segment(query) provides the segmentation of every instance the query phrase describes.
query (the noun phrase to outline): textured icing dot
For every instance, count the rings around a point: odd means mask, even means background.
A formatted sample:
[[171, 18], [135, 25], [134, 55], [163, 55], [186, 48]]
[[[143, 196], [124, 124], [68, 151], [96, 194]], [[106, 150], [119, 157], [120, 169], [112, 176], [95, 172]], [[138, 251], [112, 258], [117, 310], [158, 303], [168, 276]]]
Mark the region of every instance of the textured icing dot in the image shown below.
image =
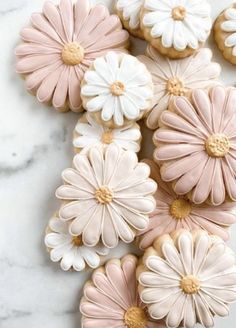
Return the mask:
[[184, 20], [184, 19], [186, 15], [186, 9], [182, 6], [178, 6], [172, 9], [172, 18], [175, 20], [180, 21]]
[[99, 203], [104, 204], [106, 204], [110, 203], [113, 199], [113, 193], [107, 186], [103, 186], [101, 187], [95, 191], [95, 197]]
[[194, 276], [190, 275], [183, 277], [181, 281], [180, 286], [184, 293], [189, 294], [193, 294], [197, 293], [200, 289], [200, 282], [198, 278]]
[[144, 309], [143, 309], [139, 307], [131, 307], [126, 311], [124, 319], [126, 327], [129, 328], [145, 328], [146, 326], [147, 321], [147, 317]]
[[101, 139], [102, 143], [107, 144], [111, 144], [113, 141], [113, 135], [111, 130], [108, 130], [106, 131], [102, 134]]
[[173, 77], [175, 78], [171, 78], [168, 80], [166, 88], [169, 93], [175, 96], [184, 96], [186, 94], [187, 90], [184, 86], [183, 80], [182, 82], [178, 77]]
[[82, 238], [81, 236], [76, 236], [74, 237], [73, 238], [73, 244], [78, 247], [83, 245]]
[[66, 43], [62, 51], [62, 58], [63, 62], [67, 65], [74, 66], [79, 64], [83, 61], [84, 57], [84, 49], [76, 42], [74, 42], [70, 43]]
[[123, 83], [119, 81], [114, 82], [111, 86], [111, 93], [116, 96], [121, 96], [125, 91], [125, 87]]
[[172, 216], [173, 217], [178, 220], [183, 219], [184, 219], [190, 214], [192, 207], [189, 201], [188, 201], [184, 199], [178, 199], [174, 200], [170, 207], [170, 212]]
[[229, 152], [230, 147], [230, 143], [228, 138], [226, 135], [222, 134], [218, 133], [220, 134], [214, 134], [210, 136], [207, 140], [205, 144], [206, 150], [209, 156], [218, 158], [223, 157]]

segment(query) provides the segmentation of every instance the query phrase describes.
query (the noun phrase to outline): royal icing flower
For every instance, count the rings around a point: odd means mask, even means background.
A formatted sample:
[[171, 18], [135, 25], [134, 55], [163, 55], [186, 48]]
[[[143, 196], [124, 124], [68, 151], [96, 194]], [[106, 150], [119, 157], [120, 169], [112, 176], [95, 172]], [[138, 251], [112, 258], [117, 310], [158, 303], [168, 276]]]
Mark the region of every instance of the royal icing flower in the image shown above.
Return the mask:
[[138, 61], [136, 57], [126, 54], [118, 54], [110, 51], [108, 54], [95, 60], [91, 69], [86, 72], [84, 78], [84, 82], [81, 91], [83, 102], [83, 106], [91, 113], [96, 114], [100, 122], [116, 126], [124, 126], [125, 120], [132, 121], [136, 121], [142, 117], [150, 108], [152, 96], [153, 96], [152, 85], [152, 78], [145, 65]]
[[151, 178], [158, 183], [158, 188], [155, 194], [156, 204], [156, 209], [149, 216], [150, 219], [148, 228], [144, 231], [140, 233], [140, 242], [139, 244], [140, 248], [145, 249], [152, 245], [157, 236], [164, 234], [173, 232], [179, 229], [185, 229], [189, 230], [202, 229], [213, 235], [217, 235], [223, 239], [228, 241], [229, 235], [228, 227], [232, 224], [236, 222], [236, 207], [234, 203], [228, 202], [216, 207], [211, 205], [197, 205], [193, 203], [186, 198], [177, 196], [169, 184], [162, 181], [160, 174], [160, 170], [157, 164], [150, 160], [144, 160], [145, 163], [148, 164], [151, 170]]
[[109, 144], [114, 143], [126, 150], [137, 152], [140, 150], [141, 135], [140, 128], [137, 123], [132, 123], [124, 127], [112, 129], [102, 125], [98, 124], [90, 114], [86, 113], [78, 122], [76, 126], [74, 135], [73, 144], [76, 150], [81, 151], [81, 154], [87, 153], [91, 148], [91, 147], [96, 146], [106, 148]]
[[121, 23], [118, 17], [114, 15], [110, 15], [107, 8], [102, 5], [97, 5], [91, 8], [89, 0], [78, 0], [75, 5], [69, 0], [61, 0], [58, 7], [51, 2], [45, 2], [42, 13], [36, 13], [31, 16], [32, 27], [24, 28], [21, 32], [21, 36], [23, 43], [17, 47], [16, 54], [18, 59], [17, 66], [17, 72], [24, 75], [26, 79], [26, 88], [31, 92], [37, 95], [39, 101], [45, 103], [51, 103], [57, 110], [64, 111], [70, 109], [77, 112], [82, 110], [80, 94], [80, 85], [85, 72], [91, 64], [96, 58], [101, 56], [111, 49], [115, 51], [123, 51], [127, 45], [128, 39], [128, 33], [122, 29]]
[[200, 230], [192, 234], [185, 230], [181, 230], [173, 235], [173, 239], [168, 235], [161, 237], [155, 241], [154, 246], [148, 249], [144, 255], [143, 263], [145, 265], [138, 268], [138, 276], [140, 287], [140, 298], [148, 307], [149, 315], [155, 320], [165, 319], [167, 327], [172, 328], [177, 328], [180, 324], [187, 328], [194, 328], [197, 322], [206, 328], [214, 327], [213, 316], [227, 316], [229, 313], [229, 303], [236, 301], [236, 267], [235, 254], [226, 245], [221, 239], [214, 236], [210, 236], [205, 232]]
[[236, 109], [235, 105], [236, 99], [236, 88], [230, 88], [226, 89], [220, 86], [211, 89], [208, 96], [206, 91], [198, 89], [192, 92], [192, 105], [186, 98], [182, 97], [176, 98], [169, 110], [162, 113], [160, 121], [164, 127], [157, 130], [154, 136], [154, 142], [157, 147], [154, 154], [154, 159], [161, 163], [161, 176], [164, 181], [174, 181], [173, 187], [175, 192], [180, 195], [188, 195], [194, 203], [199, 204], [208, 200], [214, 205], [219, 205], [228, 199], [236, 201], [236, 135], [235, 131]]
[[69, 231], [73, 236], [82, 235], [83, 243], [88, 246], [94, 246], [99, 242], [100, 238], [105, 246], [112, 248], [116, 246], [119, 238], [128, 243], [133, 241], [137, 231], [146, 229], [148, 225], [148, 214], [154, 210], [155, 206], [155, 199], [151, 196], [156, 191], [156, 184], [153, 180], [149, 179], [150, 169], [145, 163], [138, 163], [137, 155], [133, 152], [124, 150], [114, 144], [110, 144], [103, 152], [101, 148], [94, 147], [90, 149], [89, 153], [85, 155], [77, 154], [74, 158], [74, 168], [65, 170], [62, 175], [65, 184], [57, 189], [56, 196], [66, 202], [62, 204], [59, 214], [61, 218], [66, 221], [71, 221]]
[[205, 48], [201, 49], [191, 56], [187, 58], [176, 60], [172, 60], [159, 54], [153, 47], [149, 45], [146, 52], [147, 56], [138, 56], [138, 59], [145, 64], [147, 68], [151, 73], [154, 86], [154, 95], [152, 103], [152, 109], [149, 113], [146, 122], [149, 129], [156, 129], [158, 126], [158, 120], [161, 113], [168, 108], [170, 102], [178, 96], [184, 96], [188, 97], [193, 89], [200, 88], [208, 88], [218, 83], [217, 79], [220, 75], [221, 69], [220, 65], [211, 61], [212, 57], [212, 53], [210, 49]]
[[110, 250], [105, 247], [98, 245], [94, 247], [88, 247], [83, 244], [81, 236], [74, 237], [70, 235], [69, 230], [69, 223], [62, 220], [56, 216], [50, 219], [48, 229], [45, 238], [45, 244], [48, 248], [50, 252], [50, 257], [53, 262], [60, 262], [61, 270], [67, 271], [71, 269], [78, 271], [84, 270], [86, 266], [93, 268], [97, 268], [100, 264], [100, 256], [104, 256], [108, 254]]
[[150, 319], [145, 308], [144, 304], [140, 301], [137, 290], [136, 272], [137, 264], [137, 258], [131, 255], [127, 255], [120, 260], [112, 260], [106, 263], [105, 268], [96, 269], [92, 277], [92, 281], [85, 285], [84, 290], [84, 296], [81, 301], [80, 310], [82, 314], [82, 328], [88, 328], [100, 327], [103, 328], [155, 328], [162, 328], [166, 327], [163, 323], [155, 322]]

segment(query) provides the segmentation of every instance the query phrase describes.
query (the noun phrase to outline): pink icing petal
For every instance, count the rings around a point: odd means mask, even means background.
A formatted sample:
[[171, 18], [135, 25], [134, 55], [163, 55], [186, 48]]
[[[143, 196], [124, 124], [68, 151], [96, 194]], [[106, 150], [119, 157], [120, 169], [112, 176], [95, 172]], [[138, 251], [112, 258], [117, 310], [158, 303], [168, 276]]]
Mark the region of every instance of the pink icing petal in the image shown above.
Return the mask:
[[39, 55], [43, 54], [47, 55], [54, 54], [60, 54], [61, 52], [61, 50], [59, 49], [47, 47], [44, 46], [39, 44], [26, 43], [22, 43], [24, 44], [20, 44], [16, 49], [15, 52], [17, 56], [22, 56], [35, 55]]
[[206, 148], [202, 145], [186, 144], [182, 143], [184, 144], [175, 144], [177, 145], [170, 144], [164, 146], [158, 149], [155, 153], [155, 158], [160, 161], [164, 161], [181, 158], [195, 153], [203, 152]]
[[18, 61], [16, 67], [17, 73], [24, 74], [29, 73], [41, 68], [48, 66], [49, 62], [51, 64], [53, 64], [58, 61], [60, 61], [60, 56], [57, 54], [53, 54], [49, 55], [42, 55], [28, 56], [23, 58]]
[[84, 315], [91, 318], [102, 319], [107, 319], [120, 320], [121, 318], [121, 314], [113, 309], [109, 309], [101, 304], [95, 304], [88, 302], [83, 302], [80, 307], [80, 309], [83, 315]]
[[75, 40], [77, 39], [82, 27], [84, 26], [84, 22], [86, 21], [90, 11], [90, 4], [88, 0], [77, 0], [74, 11], [75, 19], [75, 27], [74, 36]]
[[61, 18], [65, 33], [68, 42], [72, 42], [73, 41], [74, 23], [74, 19], [73, 4], [71, 0], [61, 0], [59, 6]]
[[70, 69], [70, 74], [68, 83], [69, 85], [69, 91], [68, 89], [69, 95], [69, 103], [70, 107], [74, 112], [78, 112], [82, 111], [82, 101], [80, 96], [80, 92], [81, 86], [80, 86], [82, 78], [82, 71], [80, 75], [77, 74], [79, 67], [78, 70], [75, 70], [72, 66]]
[[193, 102], [198, 114], [202, 121], [203, 125], [205, 125], [206, 129], [211, 133], [213, 132], [212, 125], [213, 125], [212, 118], [212, 106], [210, 102], [209, 98], [205, 90], [194, 90], [192, 94], [192, 98]]
[[221, 162], [221, 160], [216, 160], [215, 162], [215, 166], [213, 176], [213, 180], [211, 192], [211, 202], [214, 204], [218, 205], [223, 203], [225, 199], [225, 190], [223, 176]]
[[47, 46], [52, 47], [58, 49], [62, 49], [62, 45], [59, 43], [51, 39], [51, 38], [37, 30], [33, 28], [25, 28], [21, 30], [20, 34], [22, 39], [27, 42], [30, 42], [43, 45], [43, 46]]
[[62, 109], [66, 107], [67, 105], [68, 88], [69, 72], [69, 67], [65, 66], [60, 76], [57, 80], [57, 84], [55, 90], [52, 101], [52, 103], [55, 109]]
[[220, 225], [224, 226], [228, 226], [234, 223], [236, 223], [236, 218], [235, 211], [236, 209], [234, 204], [230, 202], [227, 204], [231, 206], [231, 210], [230, 211], [226, 209], [225, 208], [225, 204], [215, 207], [208, 207], [210, 206], [202, 207], [194, 207], [191, 212], [191, 213], [197, 217], [199, 217], [199, 216], [212, 222], [214, 222]]
[[216, 133], [221, 130], [222, 118], [224, 105], [226, 100], [226, 93], [225, 89], [221, 87], [217, 87], [217, 88], [212, 89], [211, 93], [212, 109], [212, 117], [214, 117], [213, 122], [213, 132]]
[[230, 197], [233, 201], [236, 201], [236, 184], [235, 173], [231, 171], [229, 167], [226, 163], [222, 161], [222, 166], [224, 178], [225, 187]]
[[156, 139], [161, 142], [176, 143], [180, 143], [184, 142], [185, 143], [189, 143], [199, 145], [204, 145], [204, 141], [200, 139], [193, 135], [191, 135], [184, 133], [172, 130], [162, 129], [160, 129], [156, 131], [155, 136]]
[[227, 134], [228, 128], [229, 123], [233, 121], [232, 120], [233, 117], [235, 121], [235, 111], [236, 95], [236, 91], [234, 88], [230, 88], [229, 90], [228, 88], [228, 97], [227, 102], [225, 106], [224, 115], [224, 120], [222, 123], [221, 128], [223, 132]]
[[124, 325], [124, 321], [120, 319], [100, 319], [94, 318], [96, 319], [85, 319], [81, 322], [83, 322], [83, 328], [94, 328], [95, 326], [98, 327], [104, 327], [121, 328], [126, 328], [128, 327]]
[[137, 289], [137, 282], [135, 277], [137, 262], [134, 258], [129, 258], [131, 259], [128, 259], [122, 263], [122, 267], [124, 275], [126, 282], [127, 287], [128, 285], [128, 291], [130, 295], [130, 304], [136, 304], [138, 296]]

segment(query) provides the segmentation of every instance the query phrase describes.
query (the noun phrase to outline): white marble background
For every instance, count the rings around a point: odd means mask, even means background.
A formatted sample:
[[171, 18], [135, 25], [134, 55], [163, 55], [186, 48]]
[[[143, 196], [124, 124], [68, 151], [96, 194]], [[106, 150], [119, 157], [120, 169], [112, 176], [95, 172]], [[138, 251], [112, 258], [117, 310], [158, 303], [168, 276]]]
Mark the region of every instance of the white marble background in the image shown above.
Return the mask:
[[[70, 165], [72, 157], [72, 148], [71, 143], [72, 131], [79, 116], [72, 113], [62, 114], [38, 104], [36, 100], [25, 91], [23, 81], [15, 74], [14, 48], [19, 41], [18, 32], [27, 23], [32, 12], [40, 11], [44, 0], [0, 0], [0, 328], [80, 328], [80, 317], [78, 308], [82, 287], [86, 279], [90, 276], [90, 271], [83, 274], [73, 272], [67, 273], [61, 271], [57, 265], [50, 262], [43, 244], [44, 230], [49, 218], [59, 205], [54, 196], [55, 188], [61, 184], [60, 172]], [[210, 45], [214, 52], [215, 60], [220, 62], [223, 68], [222, 81], [228, 85], [236, 83], [236, 68], [224, 61], [219, 52], [215, 49], [212, 39]], [[235, 328], [236, 312], [236, 304], [231, 309], [231, 317], [216, 320], [216, 328]], [[225, 7], [233, 2], [228, 0], [211, 0], [214, 18]], [[150, 135], [145, 131], [144, 136], [143, 149], [141, 157], [151, 155], [152, 148]], [[133, 40], [133, 53], [138, 54], [145, 50], [145, 42]], [[132, 248], [122, 245], [111, 254], [119, 256]], [[231, 245], [236, 252], [236, 226], [232, 231]], [[96, 1], [102, 2], [111, 7], [112, 0]]]

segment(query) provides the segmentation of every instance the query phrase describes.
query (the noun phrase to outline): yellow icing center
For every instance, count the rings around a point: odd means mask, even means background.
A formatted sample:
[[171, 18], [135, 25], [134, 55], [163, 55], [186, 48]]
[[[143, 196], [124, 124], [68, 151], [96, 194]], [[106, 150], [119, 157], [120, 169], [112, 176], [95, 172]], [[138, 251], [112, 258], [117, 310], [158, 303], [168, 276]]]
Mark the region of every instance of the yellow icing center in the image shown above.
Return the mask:
[[108, 130], [106, 131], [102, 134], [101, 139], [102, 143], [107, 144], [111, 144], [113, 141], [113, 137], [112, 130]]
[[143, 309], [139, 307], [130, 307], [126, 312], [124, 317], [124, 321], [127, 328], [145, 328], [146, 326], [147, 320], [147, 316], [144, 309]]
[[184, 199], [178, 199], [174, 200], [170, 207], [170, 212], [171, 216], [178, 220], [184, 219], [190, 214], [192, 207], [189, 201], [188, 201]]
[[205, 145], [206, 150], [209, 156], [214, 157], [220, 158], [225, 156], [229, 151], [230, 147], [230, 143], [228, 138], [226, 135], [222, 134], [218, 133], [220, 134], [214, 134], [210, 136], [209, 137], [206, 142]]
[[73, 244], [78, 247], [83, 245], [82, 238], [81, 234], [80, 236], [77, 236], [73, 237]]
[[110, 90], [111, 88], [111, 93], [115, 96], [119, 96], [123, 95], [123, 94], [125, 90], [125, 86], [122, 82], [118, 81], [117, 81], [112, 84]]
[[178, 6], [172, 9], [172, 18], [175, 20], [180, 21], [184, 20], [184, 19], [186, 15], [186, 9], [182, 6]]
[[73, 42], [65, 44], [61, 54], [63, 62], [67, 65], [74, 66], [79, 64], [83, 61], [84, 57], [84, 49], [79, 43], [75, 42]]
[[101, 187], [95, 191], [95, 197], [99, 203], [104, 204], [106, 204], [110, 203], [113, 199], [113, 193], [107, 186], [103, 186]]
[[190, 275], [183, 277], [180, 283], [180, 286], [184, 293], [189, 294], [196, 294], [200, 289], [200, 282], [198, 278], [194, 276]]
[[166, 87], [168, 92], [173, 95], [176, 96], [184, 96], [186, 94], [187, 90], [184, 86], [183, 80], [182, 82], [178, 77], [173, 77], [175, 78], [170, 78], [167, 83], [167, 85]]

